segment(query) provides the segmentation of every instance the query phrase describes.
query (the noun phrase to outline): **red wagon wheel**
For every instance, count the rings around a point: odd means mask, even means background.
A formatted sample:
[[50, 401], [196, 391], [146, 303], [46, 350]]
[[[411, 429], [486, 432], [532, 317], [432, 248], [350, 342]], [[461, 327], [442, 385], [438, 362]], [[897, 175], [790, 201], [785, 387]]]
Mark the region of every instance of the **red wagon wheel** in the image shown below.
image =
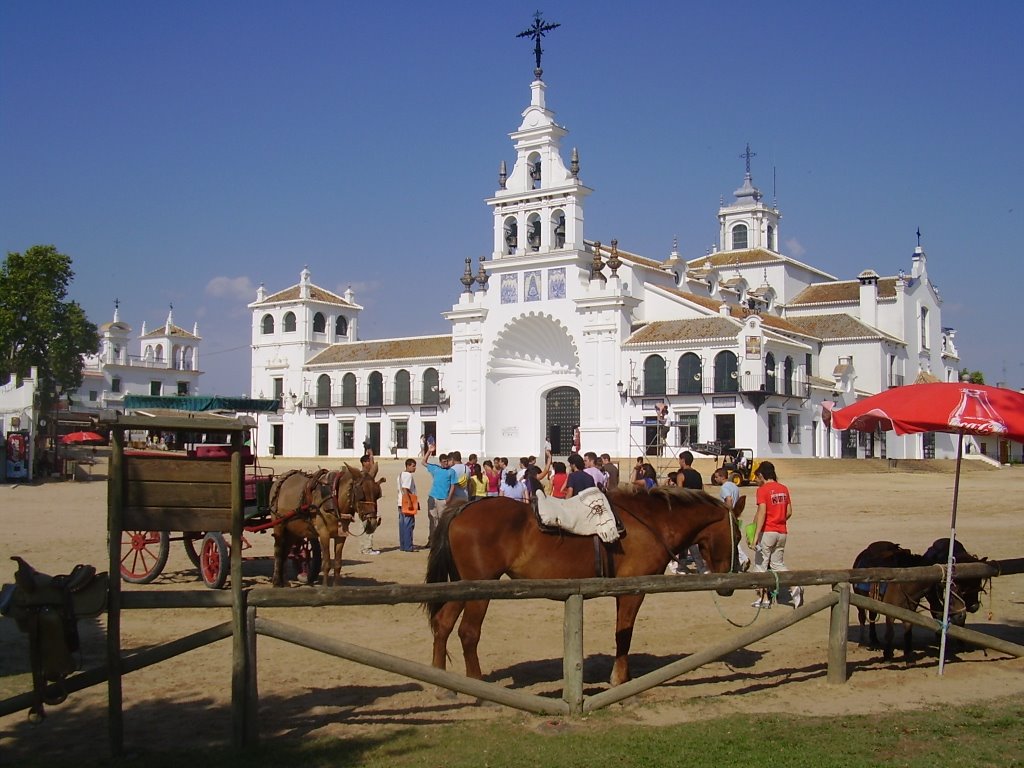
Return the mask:
[[219, 589], [224, 586], [230, 569], [230, 547], [221, 532], [208, 532], [202, 540], [199, 556], [199, 568], [201, 577], [205, 585], [212, 589]]
[[182, 538], [186, 554], [192, 563], [196, 568], [200, 568], [200, 554], [201, 544], [206, 532], [187, 531], [183, 533]]
[[167, 561], [169, 550], [169, 536], [168, 532], [152, 531], [134, 531], [124, 530], [122, 534], [120, 569], [121, 578], [128, 583], [146, 584], [154, 580], [162, 571]]

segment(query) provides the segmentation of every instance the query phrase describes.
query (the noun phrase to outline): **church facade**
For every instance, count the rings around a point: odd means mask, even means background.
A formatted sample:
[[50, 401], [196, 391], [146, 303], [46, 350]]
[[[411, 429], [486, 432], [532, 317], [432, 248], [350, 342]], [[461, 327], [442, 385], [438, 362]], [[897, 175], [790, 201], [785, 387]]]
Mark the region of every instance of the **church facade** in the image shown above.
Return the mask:
[[718, 209], [719, 245], [712, 253], [686, 261], [674, 249], [667, 259], [652, 258], [585, 237], [585, 201], [592, 191], [582, 182], [576, 149], [566, 153], [560, 142], [567, 134], [546, 104], [546, 83], [537, 75], [519, 128], [511, 134], [515, 156], [511, 171], [502, 159], [495, 194], [486, 200], [492, 219], [491, 255], [475, 267], [466, 258], [460, 299], [443, 314], [452, 326], [449, 335], [363, 341], [358, 334], [359, 307], [351, 290], [341, 296], [315, 285], [307, 268], [296, 285], [271, 293], [261, 287], [252, 309], [252, 396], [281, 397], [281, 412], [259, 417], [258, 450], [292, 456], [357, 457], [367, 442], [378, 454], [415, 455], [422, 436], [434, 436], [440, 451], [455, 450], [483, 457], [541, 455], [546, 439], [558, 456], [570, 452], [577, 427], [583, 449], [619, 456], [673, 456], [684, 448], [750, 448], [758, 458], [866, 456], [898, 458], [947, 457], [954, 449], [949, 435], [835, 434], [822, 419], [822, 402], [844, 405], [859, 397], [918, 380], [955, 380], [959, 361], [952, 330], [941, 325], [941, 298], [928, 276], [926, 255], [919, 243], [904, 269], [885, 277], [868, 268], [844, 280], [781, 253], [780, 209], [766, 203], [753, 181], [748, 148], [746, 172], [733, 200]]

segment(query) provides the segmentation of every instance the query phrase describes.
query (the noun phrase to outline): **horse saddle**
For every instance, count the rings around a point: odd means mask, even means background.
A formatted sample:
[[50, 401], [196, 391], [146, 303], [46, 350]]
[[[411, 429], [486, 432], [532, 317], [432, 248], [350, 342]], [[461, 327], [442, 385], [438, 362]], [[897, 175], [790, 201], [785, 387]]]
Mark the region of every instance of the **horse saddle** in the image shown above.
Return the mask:
[[535, 497], [536, 511], [542, 527], [551, 528], [578, 535], [590, 536], [595, 535], [603, 542], [607, 544], [613, 543], [620, 538], [619, 526], [607, 496], [599, 488], [586, 488], [579, 495], [566, 499], [551, 498], [542, 492], [536, 492]]
[[0, 614], [13, 618], [21, 631], [28, 634], [34, 693], [37, 701], [30, 710], [30, 717], [44, 718], [42, 703], [57, 704], [67, 698], [60, 684], [55, 694], [47, 691], [47, 682], [61, 683], [66, 676], [78, 668], [73, 655], [79, 649], [78, 618], [98, 616], [105, 608], [108, 594], [108, 573], [97, 573], [93, 565], [78, 565], [67, 575], [52, 576], [38, 572], [21, 557], [10, 558], [18, 563], [14, 584], [4, 585], [0, 595]]

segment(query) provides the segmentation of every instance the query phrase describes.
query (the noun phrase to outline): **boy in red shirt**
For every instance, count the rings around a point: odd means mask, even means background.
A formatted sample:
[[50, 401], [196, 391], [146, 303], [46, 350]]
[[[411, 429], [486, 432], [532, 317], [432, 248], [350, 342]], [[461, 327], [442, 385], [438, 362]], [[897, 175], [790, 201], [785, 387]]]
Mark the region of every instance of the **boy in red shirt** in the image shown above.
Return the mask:
[[[787, 523], [792, 514], [792, 503], [789, 488], [778, 482], [774, 466], [771, 462], [765, 461], [758, 466], [754, 477], [759, 486], [756, 496], [757, 506], [754, 543], [756, 553], [753, 571], [759, 572], [788, 570], [784, 561], [784, 554], [788, 533]], [[790, 590], [793, 607], [798, 608], [803, 604], [803, 591], [801, 586], [792, 586]], [[771, 608], [771, 598], [766, 589], [762, 591], [751, 607]]]

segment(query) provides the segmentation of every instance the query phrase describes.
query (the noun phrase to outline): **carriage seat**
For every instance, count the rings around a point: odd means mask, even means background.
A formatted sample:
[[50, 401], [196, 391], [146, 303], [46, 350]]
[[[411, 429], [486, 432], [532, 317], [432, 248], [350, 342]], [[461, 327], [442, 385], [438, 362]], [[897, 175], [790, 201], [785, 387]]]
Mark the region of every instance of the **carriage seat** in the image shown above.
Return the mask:
[[599, 488], [586, 488], [578, 495], [565, 500], [549, 497], [539, 490], [535, 495], [537, 511], [541, 524], [579, 535], [596, 535], [606, 543], [612, 543], [618, 540], [619, 532], [609, 499]]

